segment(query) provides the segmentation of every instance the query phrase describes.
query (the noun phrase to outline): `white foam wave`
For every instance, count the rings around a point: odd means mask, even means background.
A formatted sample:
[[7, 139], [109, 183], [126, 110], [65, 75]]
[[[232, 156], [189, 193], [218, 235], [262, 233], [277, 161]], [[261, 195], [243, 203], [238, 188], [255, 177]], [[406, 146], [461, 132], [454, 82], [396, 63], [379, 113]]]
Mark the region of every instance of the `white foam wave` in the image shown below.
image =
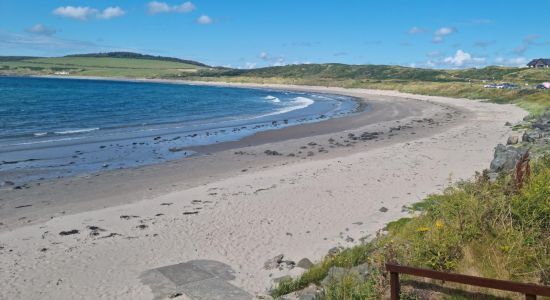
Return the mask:
[[83, 129], [80, 129], [70, 130], [54, 132], [56, 134], [64, 135], [67, 134], [71, 134], [82, 133], [95, 131], [101, 129], [99, 128], [87, 128]]
[[48, 132], [38, 132], [40, 133], [35, 133], [32, 135], [37, 136], [43, 136], [48, 134]]
[[72, 138], [64, 138], [56, 139], [44, 140], [28, 142], [17, 143], [15, 144], [11, 144], [11, 146], [12, 146], [31, 145], [36, 144], [48, 143], [64, 141], [68, 141], [82, 139], [82, 137], [76, 137]]
[[311, 99], [304, 97], [302, 97], [298, 96], [300, 97], [295, 97], [291, 103], [292, 103], [292, 105], [280, 109], [274, 112], [262, 115], [257, 117], [257, 118], [276, 115], [287, 113], [296, 110], [303, 109], [313, 104], [315, 101]]
[[264, 99], [269, 100], [275, 103], [279, 103], [280, 101], [280, 99], [274, 96], [270, 95], [269, 95], [265, 97], [264, 98]]

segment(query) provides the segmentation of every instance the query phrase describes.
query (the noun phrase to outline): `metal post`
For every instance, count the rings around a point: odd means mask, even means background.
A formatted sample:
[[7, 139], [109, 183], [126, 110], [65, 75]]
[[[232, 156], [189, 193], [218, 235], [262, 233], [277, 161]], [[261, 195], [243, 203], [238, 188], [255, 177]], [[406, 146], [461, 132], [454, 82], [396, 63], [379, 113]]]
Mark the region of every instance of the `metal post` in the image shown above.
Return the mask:
[[399, 277], [399, 273], [395, 272], [390, 272], [390, 278], [391, 296], [391, 300], [399, 300], [400, 298], [400, 290]]

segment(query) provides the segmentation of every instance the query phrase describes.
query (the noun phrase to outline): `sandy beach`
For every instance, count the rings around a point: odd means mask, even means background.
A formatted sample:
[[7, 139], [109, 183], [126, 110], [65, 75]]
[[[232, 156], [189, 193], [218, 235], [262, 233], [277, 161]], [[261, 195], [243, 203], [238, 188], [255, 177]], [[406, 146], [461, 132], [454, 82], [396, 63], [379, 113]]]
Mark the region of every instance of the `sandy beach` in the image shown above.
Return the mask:
[[[266, 269], [263, 263], [279, 254], [295, 262], [303, 258], [318, 262], [333, 246], [349, 247], [379, 230], [388, 222], [407, 215], [406, 206], [459, 180], [469, 178], [489, 165], [495, 145], [505, 142], [512, 129], [505, 122], [517, 123], [526, 115], [525, 111], [513, 105], [500, 105], [471, 100], [413, 95], [390, 91], [278, 85], [222, 84], [236, 86], [330, 93], [356, 97], [372, 106], [370, 111], [346, 117], [259, 133], [239, 141], [194, 148], [201, 155], [155, 165], [29, 184], [21, 190], [0, 190], [0, 278], [0, 299], [162, 299], [170, 296], [167, 289], [150, 284], [150, 270], [193, 260], [213, 260], [227, 265], [227, 283], [255, 297], [266, 294], [276, 277], [303, 272], [301, 268]], [[183, 294], [177, 299], [193, 296]]]

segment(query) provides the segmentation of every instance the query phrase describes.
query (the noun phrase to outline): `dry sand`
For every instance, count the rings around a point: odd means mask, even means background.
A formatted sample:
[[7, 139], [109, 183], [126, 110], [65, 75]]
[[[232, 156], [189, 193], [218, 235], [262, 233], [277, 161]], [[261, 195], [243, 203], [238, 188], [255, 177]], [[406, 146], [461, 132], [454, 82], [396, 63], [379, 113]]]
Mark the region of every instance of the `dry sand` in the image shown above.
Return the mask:
[[[412, 95], [389, 91], [269, 85], [270, 88], [294, 89], [350, 95], [364, 99], [372, 105], [372, 112], [345, 118], [261, 133], [242, 141], [198, 149], [205, 155], [159, 165], [72, 178], [30, 185], [29, 189], [0, 192], [0, 295], [0, 299], [152, 299], [152, 290], [140, 281], [141, 274], [150, 269], [197, 259], [210, 259], [229, 264], [237, 277], [230, 282], [254, 295], [264, 294], [272, 285], [272, 278], [301, 272], [300, 267], [289, 271], [264, 270], [264, 261], [279, 254], [296, 261], [306, 257], [314, 261], [319, 260], [334, 246], [353, 246], [361, 238], [373, 234], [387, 223], [408, 214], [402, 207], [420, 200], [428, 194], [440, 191], [452, 182], [471, 177], [475, 171], [488, 167], [495, 145], [505, 141], [511, 130], [504, 122], [519, 122], [527, 113], [513, 105], [499, 105], [470, 100]], [[348, 133], [357, 137], [366, 132], [382, 132], [371, 139], [349, 139]], [[77, 234], [61, 236], [60, 231], [79, 230]], [[284, 155], [265, 155], [265, 150], [276, 151]], [[91, 230], [87, 226], [96, 226], [101, 229]]]

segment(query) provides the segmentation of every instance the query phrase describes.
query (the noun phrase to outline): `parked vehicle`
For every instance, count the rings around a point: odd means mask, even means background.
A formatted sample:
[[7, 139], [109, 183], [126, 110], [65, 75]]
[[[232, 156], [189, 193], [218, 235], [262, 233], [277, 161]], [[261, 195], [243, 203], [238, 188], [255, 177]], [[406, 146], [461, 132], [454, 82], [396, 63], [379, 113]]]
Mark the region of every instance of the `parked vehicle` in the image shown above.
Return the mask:
[[488, 84], [484, 85], [484, 88], [497, 88], [497, 85], [493, 83], [492, 84]]

